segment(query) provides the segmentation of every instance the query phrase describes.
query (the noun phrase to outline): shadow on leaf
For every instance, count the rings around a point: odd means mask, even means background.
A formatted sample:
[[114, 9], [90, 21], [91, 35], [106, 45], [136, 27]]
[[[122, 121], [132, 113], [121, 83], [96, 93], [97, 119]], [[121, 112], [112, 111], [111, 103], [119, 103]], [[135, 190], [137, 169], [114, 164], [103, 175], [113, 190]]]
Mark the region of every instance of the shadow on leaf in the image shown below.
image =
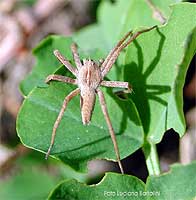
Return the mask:
[[150, 122], [150, 109], [149, 100], [153, 100], [161, 104], [166, 107], [167, 106], [167, 102], [159, 96], [159, 95], [170, 92], [171, 90], [170, 86], [164, 85], [151, 85], [147, 84], [147, 81], [149, 77], [153, 71], [156, 67], [161, 57], [162, 50], [164, 45], [165, 37], [159, 30], [160, 29], [156, 29], [160, 37], [158, 48], [155, 56], [145, 71], [144, 70], [144, 56], [142, 51], [142, 47], [140, 46], [139, 42], [135, 40], [134, 42], [133, 42], [137, 50], [137, 58], [138, 60], [136, 64], [136, 62], [132, 62], [128, 63], [125, 67], [124, 76], [124, 80], [128, 80], [131, 84], [133, 88], [134, 94], [133, 94], [129, 96], [134, 102], [138, 110], [144, 128], [144, 132], [148, 134]]

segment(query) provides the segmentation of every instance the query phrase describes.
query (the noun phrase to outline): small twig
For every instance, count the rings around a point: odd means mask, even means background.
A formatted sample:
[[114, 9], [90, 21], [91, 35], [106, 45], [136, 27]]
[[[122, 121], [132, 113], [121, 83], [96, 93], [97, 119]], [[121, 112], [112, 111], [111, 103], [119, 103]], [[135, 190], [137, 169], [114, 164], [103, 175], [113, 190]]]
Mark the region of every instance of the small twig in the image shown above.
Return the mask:
[[166, 19], [161, 11], [155, 6], [151, 0], [146, 0], [147, 3], [153, 12], [153, 17], [159, 21], [162, 23], [160, 24], [164, 24], [166, 21]]

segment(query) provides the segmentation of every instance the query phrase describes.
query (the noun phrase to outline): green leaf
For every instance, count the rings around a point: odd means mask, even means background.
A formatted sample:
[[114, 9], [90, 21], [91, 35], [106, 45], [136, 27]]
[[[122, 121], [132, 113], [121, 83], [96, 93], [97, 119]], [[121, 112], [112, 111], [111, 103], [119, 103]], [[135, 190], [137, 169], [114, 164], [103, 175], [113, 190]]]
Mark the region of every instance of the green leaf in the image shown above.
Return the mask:
[[[125, 58], [125, 75], [124, 80], [128, 80], [133, 86], [134, 93], [131, 96], [137, 107], [136, 109], [131, 99], [127, 101], [119, 100], [116, 96], [112, 94], [111, 89], [107, 89], [106, 99], [110, 116], [115, 130], [120, 148], [120, 153], [123, 158], [129, 155], [143, 145], [143, 127], [147, 135], [149, 141], [155, 143], [160, 141], [166, 129], [173, 128], [182, 135], [184, 131], [184, 119], [182, 113], [182, 96], [181, 94], [186, 68], [193, 54], [195, 47], [195, 42], [191, 41], [190, 36], [188, 43], [188, 37], [191, 33], [195, 25], [192, 20], [195, 12], [195, 7], [193, 4], [184, 3], [174, 6], [174, 11], [167, 25], [163, 26], [158, 29], [142, 35], [130, 46]], [[38, 59], [37, 65], [30, 76], [22, 83], [22, 87], [25, 94], [37, 85], [41, 87], [35, 88], [26, 98], [17, 119], [17, 132], [23, 143], [27, 146], [43, 152], [46, 152], [50, 142], [52, 127], [59, 112], [64, 98], [74, 87], [60, 83], [52, 82], [49, 87], [42, 82], [48, 74], [53, 73], [59, 64], [52, 52], [55, 48], [59, 49], [72, 61], [70, 48], [69, 47], [72, 41], [70, 38], [51, 36], [40, 44], [34, 51]], [[100, 158], [115, 159], [112, 143], [109, 136], [107, 127], [99, 106], [97, 101], [95, 108], [91, 125], [85, 128], [81, 123], [79, 104], [79, 99], [77, 96], [69, 105], [58, 129], [55, 144], [52, 153], [71, 166], [78, 170], [82, 170], [87, 161], [96, 158]], [[96, 52], [91, 52], [90, 56], [95, 59], [97, 56]], [[142, 127], [137, 113], [137, 108], [142, 119]], [[175, 27], [176, 32], [173, 31]]]
[[[114, 160], [116, 159], [113, 147], [106, 123], [98, 101], [97, 99], [91, 123], [88, 127], [82, 125], [80, 114], [79, 97], [75, 97], [69, 104], [61, 122], [57, 130], [54, 147], [53, 148], [51, 154], [54, 154], [62, 160], [77, 170], [85, 170], [87, 161], [96, 158], [101, 159], [105, 158]], [[46, 152], [49, 146], [53, 126], [62, 105], [63, 100], [68, 93], [73, 90], [75, 86], [58, 82], [51, 82], [50, 86], [46, 88], [35, 88], [26, 98], [22, 106], [17, 119], [17, 131], [22, 143], [31, 148]], [[109, 113], [117, 138], [121, 157], [124, 158], [135, 151], [143, 145], [143, 130], [135, 107], [131, 100], [121, 100], [111, 92], [111, 89], [104, 90]]]
[[146, 191], [160, 191], [160, 195], [159, 196], [149, 197], [146, 199], [153, 200], [164, 200], [166, 199], [171, 200], [175, 199], [182, 200], [191, 200], [195, 198], [196, 198], [196, 186], [195, 188], [196, 178], [195, 174], [196, 168], [196, 162], [192, 162], [194, 163], [185, 166], [178, 164], [171, 166], [171, 170], [167, 173], [164, 174], [160, 176], [150, 176], [147, 180], [146, 187]]
[[[97, 15], [98, 23], [96, 24], [85, 27], [74, 35], [74, 38], [79, 44], [83, 49], [87, 49], [98, 48], [103, 50], [107, 54], [116, 43], [125, 33], [129, 31], [137, 28], [141, 26], [152, 26], [156, 24], [160, 25], [160, 22], [153, 18], [153, 11], [148, 5], [146, 0], [131, 0], [127, 1], [123, 0], [119, 0], [114, 3], [110, 1], [102, 1], [99, 7]], [[163, 1], [157, 0], [153, 0], [154, 5], [161, 11], [166, 19], [170, 15], [171, 11], [169, 5], [173, 3], [180, 2], [180, 0], [167, 0]], [[87, 43], [86, 38], [89, 38]]]
[[[129, 31], [134, 29], [140, 26], [152, 26], [156, 24], [160, 24], [156, 20], [152, 18], [152, 12], [145, 0], [130, 0], [128, 1], [120, 0], [115, 3], [114, 4], [109, 1], [104, 1], [100, 6], [98, 12], [98, 18], [104, 33], [105, 40], [111, 45], [110, 50], [112, 47], [122, 36], [123, 35]], [[142, 10], [142, 15], [141, 13]]]
[[87, 185], [78, 182], [74, 180], [68, 180], [61, 183], [60, 183], [50, 195], [48, 199], [51, 200], [59, 199], [74, 200], [79, 199], [92, 200], [97, 200], [110, 199], [115, 200], [124, 199], [123, 195], [126, 195], [127, 192], [129, 192], [129, 195], [133, 194], [131, 198], [130, 197], [127, 199], [138, 199], [138, 196], [133, 195], [135, 194], [139, 191], [144, 191], [144, 186], [145, 186], [143, 182], [137, 178], [132, 176], [116, 174], [114, 173], [107, 173], [100, 183], [96, 185], [87, 186]]
[[95, 51], [95, 49], [100, 50], [98, 51], [103, 52], [101, 56], [98, 58], [106, 57], [104, 56], [108, 53], [110, 45], [109, 45], [107, 40], [103, 37], [103, 33], [104, 31], [100, 25], [98, 24], [93, 24], [83, 28], [79, 31], [74, 34], [73, 37], [74, 41], [78, 44], [78, 46], [82, 48], [82, 50], [86, 52], [86, 54], [89, 52], [93, 51], [91, 50]]
[[172, 6], [173, 10], [172, 14], [167, 24], [142, 35], [130, 45], [126, 53], [124, 73], [124, 80], [128, 80], [132, 85], [134, 93], [131, 97], [135, 103], [140, 115], [144, 129], [147, 138], [150, 143], [156, 143], [160, 142], [165, 131], [172, 128], [182, 136], [185, 131], [185, 125], [183, 111], [183, 104], [182, 91], [188, 66], [196, 50], [195, 27], [196, 25], [193, 19], [196, 18], [196, 5], [188, 3], [182, 3]]
[[156, 7], [157, 8], [161, 11], [164, 17], [168, 18], [170, 15], [172, 10], [171, 9], [171, 5], [173, 5], [173, 4], [182, 2], [185, 0], [166, 0], [162, 1], [158, 0], [151, 0], [152, 2]]
[[[53, 126], [62, 104], [64, 98], [74, 87], [60, 83], [51, 83], [49, 88], [44, 84], [44, 80], [48, 74], [53, 73], [59, 64], [56, 58], [52, 54], [53, 49], [60, 47], [60, 52], [63, 47], [67, 47], [66, 57], [70, 58], [71, 52], [69, 47], [71, 42], [70, 38], [52, 36], [44, 40], [34, 51], [34, 53], [38, 59], [38, 63], [30, 76], [25, 79], [22, 83], [24, 93], [27, 93], [38, 84], [38, 88], [34, 89], [26, 98], [18, 116], [17, 125], [17, 132], [22, 141], [27, 146], [42, 151], [47, 151], [50, 141]], [[59, 128], [57, 131], [56, 143], [54, 146], [52, 154], [56, 154], [59, 158], [77, 170], [86, 168], [86, 162], [94, 158], [100, 158], [115, 159], [115, 155], [109, 133], [98, 102], [97, 102], [95, 107], [91, 125], [89, 128], [84, 127], [81, 122], [79, 105], [79, 99], [77, 96], [69, 105]], [[135, 107], [131, 101], [126, 102], [120, 100], [112, 94], [110, 89], [106, 95], [110, 95], [112, 97], [106, 97], [109, 113], [113, 122], [118, 121], [114, 127], [116, 132], [122, 158], [127, 156], [142, 146], [143, 142], [143, 130]], [[98, 55], [96, 51], [90, 52], [90, 57], [94, 59], [98, 59]], [[56, 73], [65, 74], [67, 73], [62, 71]], [[124, 114], [128, 109], [130, 114]], [[102, 52], [99, 49], [99, 54]], [[74, 132], [72, 127], [75, 127]], [[115, 116], [119, 113], [117, 117]]]
[[127, 175], [121, 175], [113, 173], [107, 173], [100, 183], [96, 185], [92, 185], [88, 186], [82, 183], [80, 183], [74, 180], [68, 180], [61, 183], [53, 190], [49, 196], [49, 200], [61, 199], [72, 200], [81, 199], [90, 200], [94, 199], [97, 200], [110, 199], [114, 200], [127, 199], [134, 200], [132, 199], [161, 200], [171, 200], [175, 199], [182, 200], [190, 200], [196, 197], [196, 189], [195, 184], [196, 180], [196, 176], [194, 176], [196, 169], [196, 162], [194, 162], [186, 166], [180, 165], [174, 165], [169, 172], [159, 176], [150, 176], [147, 180], [146, 185], [140, 180], [135, 177]]

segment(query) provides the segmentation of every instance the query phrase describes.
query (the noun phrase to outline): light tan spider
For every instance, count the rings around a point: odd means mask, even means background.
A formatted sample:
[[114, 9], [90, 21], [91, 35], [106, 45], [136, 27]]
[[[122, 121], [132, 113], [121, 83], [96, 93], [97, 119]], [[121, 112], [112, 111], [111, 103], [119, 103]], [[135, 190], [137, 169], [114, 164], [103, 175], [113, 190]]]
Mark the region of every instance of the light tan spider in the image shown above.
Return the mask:
[[120, 156], [118, 147], [115, 135], [106, 105], [105, 98], [103, 93], [100, 88], [100, 86], [112, 87], [125, 88], [131, 91], [131, 88], [128, 82], [114, 81], [108, 81], [102, 80], [110, 70], [122, 50], [129, 44], [138, 36], [142, 33], [149, 31], [155, 27], [150, 28], [134, 33], [133, 35], [131, 31], [126, 34], [110, 52], [106, 58], [103, 62], [99, 64], [89, 59], [85, 59], [81, 62], [80, 58], [78, 53], [76, 44], [72, 44], [71, 48], [73, 56], [76, 66], [76, 68], [72, 66], [68, 60], [62, 56], [58, 50], [54, 50], [54, 54], [58, 59], [77, 79], [73, 79], [65, 76], [57, 75], [49, 75], [46, 79], [46, 83], [52, 80], [78, 85], [78, 88], [74, 90], [69, 94], [65, 98], [62, 107], [56, 120], [54, 124], [52, 134], [51, 141], [50, 145], [46, 154], [46, 160], [49, 155], [55, 140], [56, 131], [63, 116], [65, 110], [69, 101], [76, 95], [80, 94], [80, 105], [81, 109], [82, 121], [84, 125], [89, 124], [94, 106], [95, 102], [96, 94], [98, 95], [103, 114], [107, 123], [113, 144], [116, 155], [117, 160], [121, 173], [124, 173], [122, 165], [120, 160]]

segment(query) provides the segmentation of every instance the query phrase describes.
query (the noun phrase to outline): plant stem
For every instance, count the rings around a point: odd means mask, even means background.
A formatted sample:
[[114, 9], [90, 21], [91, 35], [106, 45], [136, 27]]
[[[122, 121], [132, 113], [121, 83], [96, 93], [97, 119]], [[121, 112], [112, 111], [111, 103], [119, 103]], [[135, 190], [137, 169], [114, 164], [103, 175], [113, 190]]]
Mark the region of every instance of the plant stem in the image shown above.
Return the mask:
[[160, 173], [160, 168], [158, 156], [156, 146], [155, 144], [146, 143], [143, 148], [144, 156], [145, 154], [146, 163], [149, 174], [150, 175], [159, 175]]

